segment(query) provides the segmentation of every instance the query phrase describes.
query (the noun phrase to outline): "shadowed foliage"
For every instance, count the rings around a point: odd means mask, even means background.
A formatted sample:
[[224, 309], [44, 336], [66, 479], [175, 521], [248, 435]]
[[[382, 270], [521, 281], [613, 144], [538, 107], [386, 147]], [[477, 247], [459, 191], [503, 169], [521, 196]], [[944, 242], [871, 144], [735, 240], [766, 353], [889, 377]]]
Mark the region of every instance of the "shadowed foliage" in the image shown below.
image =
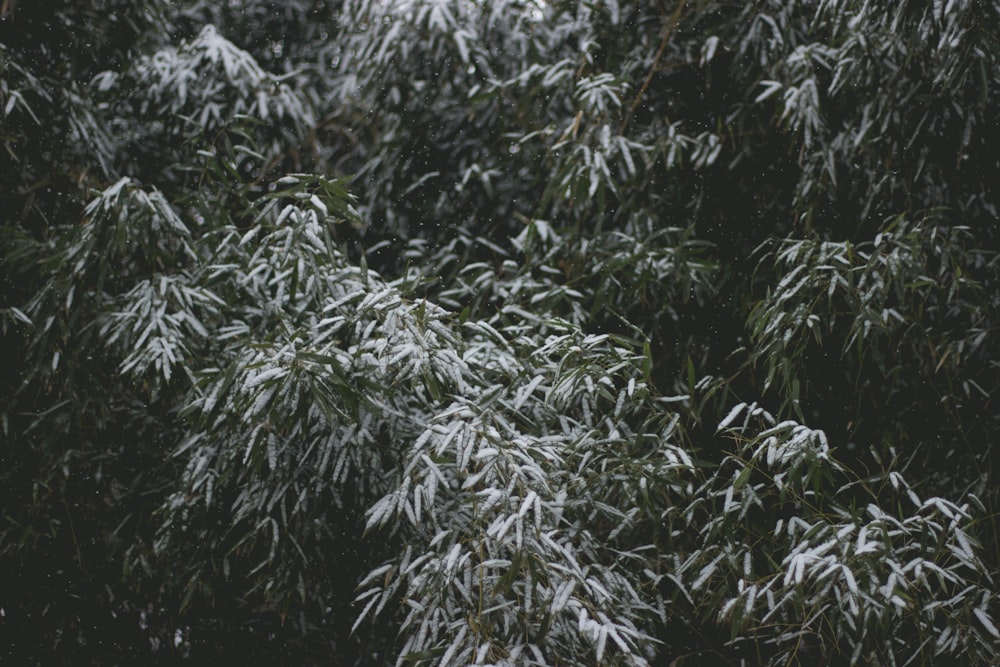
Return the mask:
[[429, 665], [994, 664], [998, 661], [996, 420], [1000, 154], [990, 141], [1000, 123], [1000, 9], [994, 2], [611, 0], [0, 1], [0, 321], [4, 372], [0, 388], [0, 657], [17, 664], [425, 664]]

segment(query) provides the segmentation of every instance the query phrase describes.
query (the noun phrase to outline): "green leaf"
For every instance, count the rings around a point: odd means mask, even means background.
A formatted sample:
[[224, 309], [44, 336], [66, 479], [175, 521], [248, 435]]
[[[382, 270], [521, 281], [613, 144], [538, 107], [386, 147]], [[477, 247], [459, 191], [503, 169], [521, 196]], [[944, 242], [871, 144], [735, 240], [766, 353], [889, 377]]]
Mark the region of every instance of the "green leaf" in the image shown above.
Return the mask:
[[689, 395], [693, 397], [695, 393], [696, 379], [695, 370], [692, 359], [689, 355], [686, 360], [688, 391]]
[[733, 486], [734, 490], [740, 490], [748, 481], [753, 470], [752, 466], [746, 462], [745, 466], [734, 481]]
[[422, 651], [412, 652], [403, 656], [402, 660], [409, 662], [419, 662], [433, 659], [442, 656], [446, 652], [446, 648], [435, 648]]

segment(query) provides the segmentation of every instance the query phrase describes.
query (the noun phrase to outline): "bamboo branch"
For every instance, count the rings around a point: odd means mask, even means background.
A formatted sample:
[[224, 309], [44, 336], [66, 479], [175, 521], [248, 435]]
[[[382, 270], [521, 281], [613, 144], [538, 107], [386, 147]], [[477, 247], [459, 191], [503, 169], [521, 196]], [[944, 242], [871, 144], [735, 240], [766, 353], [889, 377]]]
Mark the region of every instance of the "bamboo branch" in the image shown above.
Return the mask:
[[630, 121], [650, 84], [653, 77], [658, 68], [670, 38], [679, 21], [680, 15], [684, 8], [687, 0], [680, 1], [664, 27], [662, 38], [653, 62], [641, 87], [634, 98], [621, 124], [619, 134], [623, 135], [628, 126]]

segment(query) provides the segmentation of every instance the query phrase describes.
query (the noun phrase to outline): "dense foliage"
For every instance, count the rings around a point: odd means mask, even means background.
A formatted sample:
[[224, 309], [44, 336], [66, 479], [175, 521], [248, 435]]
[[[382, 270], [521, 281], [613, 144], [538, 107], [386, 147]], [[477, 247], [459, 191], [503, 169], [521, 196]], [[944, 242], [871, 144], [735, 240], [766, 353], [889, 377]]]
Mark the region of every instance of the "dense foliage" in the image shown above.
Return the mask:
[[0, 227], [4, 374], [0, 394], [0, 652], [15, 664], [186, 664], [224, 657], [253, 664], [984, 664], [1000, 660], [996, 393], [1000, 390], [1000, 155], [989, 140], [1000, 122], [1000, 4], [986, 0], [757, 0], [740, 4], [700, 0], [158, 0], [0, 1]]

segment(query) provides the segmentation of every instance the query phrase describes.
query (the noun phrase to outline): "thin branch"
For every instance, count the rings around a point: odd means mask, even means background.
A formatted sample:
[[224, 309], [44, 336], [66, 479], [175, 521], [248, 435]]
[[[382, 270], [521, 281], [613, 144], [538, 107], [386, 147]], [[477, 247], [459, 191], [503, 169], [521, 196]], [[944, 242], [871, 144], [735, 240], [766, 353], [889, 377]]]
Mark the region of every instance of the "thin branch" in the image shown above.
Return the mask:
[[686, 5], [686, 0], [680, 0], [673, 13], [664, 27], [662, 38], [653, 62], [641, 87], [634, 98], [623, 120], [619, 132], [620, 136], [624, 134], [654, 75], [658, 68], [670, 38], [679, 21], [680, 15]]

